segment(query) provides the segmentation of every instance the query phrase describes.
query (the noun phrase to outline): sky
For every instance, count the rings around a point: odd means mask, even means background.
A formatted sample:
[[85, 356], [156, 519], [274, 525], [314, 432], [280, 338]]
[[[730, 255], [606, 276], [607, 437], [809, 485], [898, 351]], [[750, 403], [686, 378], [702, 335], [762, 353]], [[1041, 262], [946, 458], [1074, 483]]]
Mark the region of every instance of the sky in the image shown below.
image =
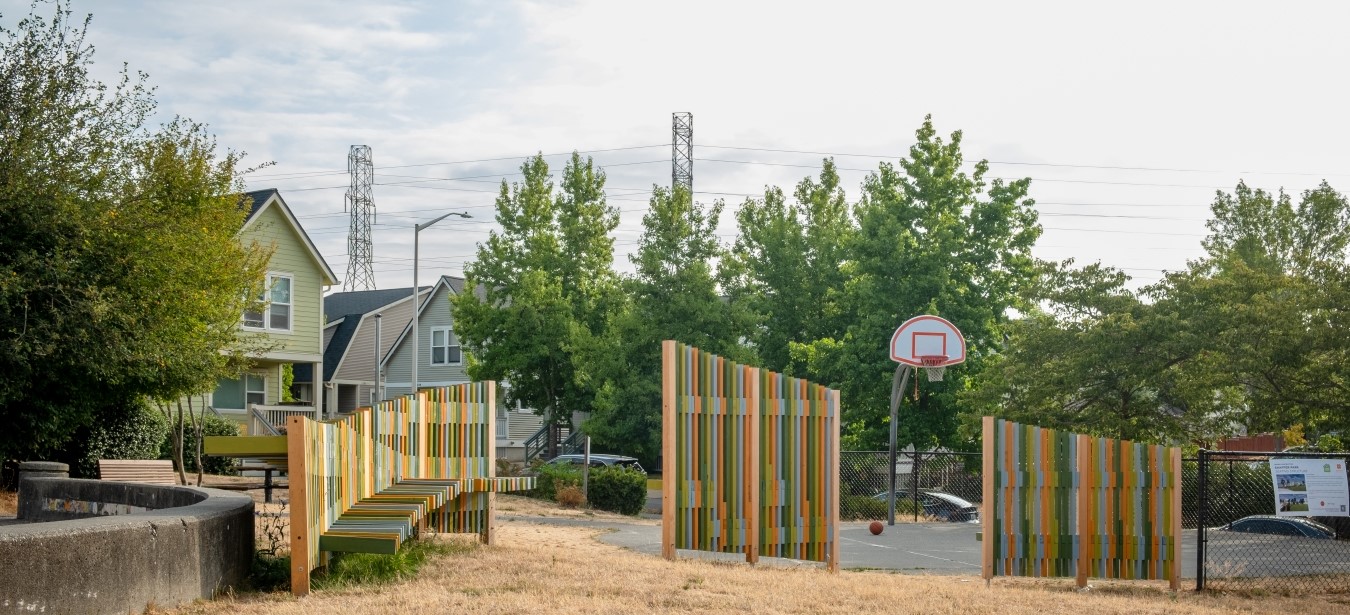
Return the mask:
[[[586, 152], [607, 172], [609, 201], [621, 210], [615, 267], [629, 272], [651, 186], [671, 183], [671, 112], [693, 113], [696, 200], [726, 200], [719, 233], [728, 244], [735, 238], [734, 208], [769, 185], [790, 188], [833, 155], [851, 201], [867, 172], [904, 155], [927, 113], [940, 133], [962, 132], [966, 161], [990, 160], [992, 177], [1029, 178], [1045, 232], [1033, 252], [1040, 258], [1117, 266], [1144, 286], [1200, 256], [1210, 202], [1241, 179], [1255, 187], [1300, 193], [1325, 179], [1341, 191], [1350, 187], [1350, 117], [1344, 108], [1350, 2], [831, 2], [437, 1], [236, 0], [220, 3], [171, 0], [73, 1], [75, 14], [94, 14], [88, 40], [96, 47], [94, 75], [111, 82], [124, 62], [157, 86], [158, 122], [180, 115], [208, 124], [222, 146], [247, 153], [246, 163], [271, 165], [246, 177], [249, 189], [278, 188], [339, 278], [347, 278], [347, 155], [352, 144], [370, 145], [375, 165], [374, 269], [378, 288], [408, 287], [412, 282], [413, 225], [450, 211], [468, 212], [471, 220], [447, 219], [421, 233], [421, 281], [458, 274], [493, 227], [493, 203], [500, 180], [517, 180], [522, 157], [543, 152], [558, 176], [568, 151]], [[28, 10], [29, 0], [0, 0], [0, 22], [11, 29]]]

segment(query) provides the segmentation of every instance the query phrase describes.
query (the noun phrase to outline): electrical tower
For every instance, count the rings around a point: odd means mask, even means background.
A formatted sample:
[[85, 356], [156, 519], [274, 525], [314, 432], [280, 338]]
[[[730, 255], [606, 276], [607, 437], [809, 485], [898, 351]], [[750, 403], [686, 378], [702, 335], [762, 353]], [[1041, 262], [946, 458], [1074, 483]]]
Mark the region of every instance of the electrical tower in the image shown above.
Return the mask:
[[371, 231], [375, 216], [375, 207], [373, 199], [373, 163], [371, 147], [364, 145], [353, 145], [350, 149], [348, 163], [351, 184], [345, 198], [345, 210], [350, 212], [350, 225], [348, 241], [348, 267], [343, 287], [343, 291], [372, 290], [376, 287], [372, 264], [373, 250]]
[[672, 191], [678, 186], [684, 186], [692, 196], [693, 180], [693, 142], [692, 138], [693, 124], [692, 112], [674, 112], [672, 116]]

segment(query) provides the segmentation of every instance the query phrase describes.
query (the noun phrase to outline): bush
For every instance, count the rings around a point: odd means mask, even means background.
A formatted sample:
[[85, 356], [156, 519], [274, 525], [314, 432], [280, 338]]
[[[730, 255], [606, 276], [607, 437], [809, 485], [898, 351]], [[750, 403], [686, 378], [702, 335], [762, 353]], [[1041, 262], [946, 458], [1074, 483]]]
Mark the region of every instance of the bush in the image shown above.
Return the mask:
[[578, 484], [582, 483], [581, 468], [572, 465], [556, 464], [544, 464], [536, 467], [537, 476], [536, 481], [536, 487], [528, 494], [532, 497], [552, 501], [556, 500], [558, 488], [567, 484]]
[[558, 503], [566, 508], [576, 508], [582, 506], [586, 501], [586, 495], [578, 485], [572, 484], [567, 484], [557, 489], [555, 498]]
[[596, 468], [590, 472], [587, 498], [592, 507], [627, 515], [635, 515], [642, 511], [647, 502], [647, 475], [641, 471], [615, 466]]
[[135, 402], [124, 408], [110, 410], [103, 415], [102, 420], [91, 429], [85, 444], [74, 465], [75, 476], [94, 477], [98, 476], [98, 459], [155, 459], [159, 457], [161, 445], [169, 432], [169, 427], [162, 414], [143, 402]]
[[[846, 495], [841, 498], [840, 505], [840, 520], [882, 520], [887, 518], [888, 508], [886, 499], [876, 499], [870, 496]], [[896, 517], [908, 516], [912, 517], [916, 508], [913, 500], [906, 497], [896, 499]]]
[[290, 555], [274, 555], [256, 552], [253, 559], [248, 580], [249, 587], [255, 591], [266, 592], [280, 591], [290, 588]]
[[[238, 424], [208, 412], [199, 421], [199, 430], [206, 436], [240, 436], [240, 429]], [[183, 450], [184, 472], [195, 473], [197, 469], [195, 458], [197, 435], [189, 421], [185, 418]], [[236, 475], [235, 460], [231, 458], [203, 456], [205, 474]], [[173, 459], [173, 430], [171, 425], [167, 435], [162, 440], [159, 452], [159, 459]]]

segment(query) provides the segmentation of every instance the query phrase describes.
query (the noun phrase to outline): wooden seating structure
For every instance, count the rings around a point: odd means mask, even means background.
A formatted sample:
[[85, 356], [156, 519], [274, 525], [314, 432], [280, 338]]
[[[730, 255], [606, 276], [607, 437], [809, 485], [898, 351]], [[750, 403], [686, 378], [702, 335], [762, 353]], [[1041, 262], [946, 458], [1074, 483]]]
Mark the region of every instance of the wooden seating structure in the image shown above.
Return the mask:
[[485, 543], [492, 544], [493, 493], [533, 488], [533, 477], [495, 477], [495, 382], [488, 381], [420, 390], [418, 394], [387, 401], [334, 421], [315, 421], [300, 416], [288, 419], [286, 436], [206, 437], [204, 445], [207, 454], [258, 459], [286, 469], [289, 475], [293, 594], [307, 594], [310, 571], [326, 562], [331, 552], [396, 553], [406, 541], [426, 531], [479, 534]]
[[99, 472], [100, 480], [165, 485], [179, 485], [179, 479], [174, 470], [172, 460], [123, 460], [99, 459]]

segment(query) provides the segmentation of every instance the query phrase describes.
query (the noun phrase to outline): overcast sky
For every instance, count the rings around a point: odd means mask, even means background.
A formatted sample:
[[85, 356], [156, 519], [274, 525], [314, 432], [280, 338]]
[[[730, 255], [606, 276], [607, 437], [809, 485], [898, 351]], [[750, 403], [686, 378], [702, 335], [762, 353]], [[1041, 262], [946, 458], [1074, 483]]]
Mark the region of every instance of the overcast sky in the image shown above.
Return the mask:
[[[472, 213], [473, 221], [447, 220], [422, 233], [422, 276], [458, 273], [491, 228], [496, 182], [516, 179], [521, 155], [601, 150], [591, 155], [608, 171], [610, 201], [622, 210], [617, 266], [627, 272], [651, 185], [670, 185], [670, 112], [693, 112], [697, 200], [727, 199], [723, 241], [735, 236], [731, 209], [769, 184], [790, 187], [819, 168], [821, 153], [834, 154], [852, 201], [867, 170], [904, 154], [925, 114], [932, 113], [939, 132], [964, 131], [966, 160], [989, 159], [996, 177], [1029, 177], [1045, 231], [1034, 253], [1043, 258], [1104, 262], [1146, 283], [1198, 256], [1212, 194], [1237, 182], [1297, 193], [1324, 179], [1350, 190], [1350, 121], [1344, 109], [1350, 3], [1197, 2], [1063, 3], [849, 2], [432, 1], [234, 0], [230, 2], [75, 0], [76, 14], [92, 13], [98, 75], [110, 81], [122, 62], [151, 75], [163, 119], [180, 114], [207, 123], [223, 145], [247, 152], [249, 163], [276, 162], [248, 179], [250, 189], [278, 188], [340, 278], [347, 271], [346, 159], [351, 144], [370, 145], [376, 166], [375, 272], [381, 289], [411, 284], [412, 224], [452, 210]], [[11, 28], [27, 10], [28, 0], [0, 0], [0, 21]]]

